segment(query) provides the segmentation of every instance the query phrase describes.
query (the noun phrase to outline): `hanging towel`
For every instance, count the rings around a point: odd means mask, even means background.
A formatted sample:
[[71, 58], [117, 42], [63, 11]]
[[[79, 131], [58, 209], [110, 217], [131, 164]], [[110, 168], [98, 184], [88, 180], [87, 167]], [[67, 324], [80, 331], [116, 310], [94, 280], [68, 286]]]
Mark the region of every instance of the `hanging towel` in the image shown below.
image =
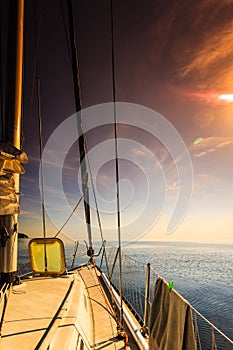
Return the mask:
[[150, 312], [149, 331], [149, 350], [196, 350], [196, 344], [194, 335], [194, 331], [190, 306], [173, 290], [169, 291], [167, 283], [162, 278], [158, 278], [155, 285], [153, 302], [152, 303]]

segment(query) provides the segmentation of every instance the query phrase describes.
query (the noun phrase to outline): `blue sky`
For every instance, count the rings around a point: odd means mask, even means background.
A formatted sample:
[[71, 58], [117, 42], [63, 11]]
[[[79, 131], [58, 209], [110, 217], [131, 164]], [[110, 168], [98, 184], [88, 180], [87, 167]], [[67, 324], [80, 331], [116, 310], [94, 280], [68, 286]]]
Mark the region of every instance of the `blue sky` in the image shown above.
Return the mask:
[[[190, 155], [193, 171], [193, 190], [187, 213], [180, 225], [170, 235], [166, 234], [169, 216], [176, 201], [181, 184], [176, 169], [177, 159], [172, 158], [171, 151], [156, 138], [141, 130], [131, 127], [120, 128], [119, 134], [122, 139], [131, 140], [128, 159], [119, 160], [120, 173], [124, 179], [121, 184], [121, 203], [126, 208], [122, 211], [123, 235], [125, 239], [205, 241], [212, 242], [233, 242], [233, 188], [232, 184], [233, 172], [232, 158], [233, 144], [233, 102], [230, 96], [233, 92], [232, 8], [229, 1], [214, 2], [210, 0], [186, 1], [180, 0], [175, 2], [163, 1], [134, 2], [134, 9], [124, 1], [115, 2], [114, 10], [116, 81], [116, 101], [138, 104], [158, 112], [178, 131]], [[44, 146], [59, 125], [75, 112], [73, 100], [71, 72], [58, 0], [44, 6], [44, 15], [41, 25], [38, 72], [41, 80], [41, 96]], [[111, 50], [109, 4], [105, 1], [96, 6], [95, 2], [77, 3], [75, 9], [83, 108], [112, 101]], [[32, 33], [27, 32], [25, 40], [25, 84], [24, 107], [25, 149], [29, 156], [29, 163], [26, 167], [26, 174], [21, 177], [22, 188], [20, 230], [30, 235], [41, 235], [41, 209], [39, 190], [39, 148], [36, 115], [36, 98], [34, 97], [33, 111], [30, 115], [29, 102], [33, 65], [34, 41]], [[103, 162], [97, 177], [97, 189], [105, 201], [100, 210], [112, 210], [115, 205], [114, 162], [109, 160], [106, 152], [102, 150]], [[68, 204], [73, 208], [81, 195], [77, 187], [78, 148], [74, 143], [66, 156], [63, 171], [63, 184]], [[60, 195], [55, 182], [53, 188], [47, 187], [48, 206], [58, 218], [52, 223], [47, 219], [48, 231], [53, 235], [67, 218], [67, 202], [60, 202]], [[93, 129], [86, 135], [93, 169], [100, 158], [95, 152], [97, 146], [112, 141], [113, 130], [107, 125]], [[83, 221], [82, 203], [76, 214], [64, 230], [65, 234], [75, 239], [85, 237], [85, 225]], [[150, 196], [155, 200], [143, 213], [140, 224], [134, 219], [144, 208], [147, 190], [147, 172], [155, 178], [154, 184], [150, 189]], [[104, 227], [114, 227], [117, 218], [105, 212], [101, 214]], [[148, 231], [144, 229], [152, 216], [156, 223]], [[106, 235], [113, 240], [116, 229], [106, 229]], [[33, 8], [28, 1], [26, 14], [32, 14]], [[134, 163], [142, 157], [145, 169]], [[26, 29], [32, 24], [32, 17], [26, 20]], [[94, 226], [93, 234], [98, 240], [99, 234]], [[199, 137], [203, 138], [197, 145], [192, 143]], [[137, 115], [135, 119], [136, 126], [142, 116]], [[96, 215], [93, 210], [93, 221], [96, 227]], [[93, 201], [92, 192], [90, 183], [90, 196]]]

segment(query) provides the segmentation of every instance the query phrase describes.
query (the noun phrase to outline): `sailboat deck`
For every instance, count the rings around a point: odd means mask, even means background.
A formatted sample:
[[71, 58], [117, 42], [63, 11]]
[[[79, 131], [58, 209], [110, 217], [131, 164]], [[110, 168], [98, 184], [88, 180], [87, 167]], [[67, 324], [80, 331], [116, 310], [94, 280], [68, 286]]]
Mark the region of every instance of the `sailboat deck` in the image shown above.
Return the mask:
[[87, 349], [124, 349], [124, 342], [116, 339], [116, 323], [109, 311], [107, 300], [103, 293], [94, 269], [91, 265], [74, 271], [74, 273], [60, 277], [53, 278], [49, 277], [32, 278], [25, 281], [19, 286], [14, 286], [10, 293], [2, 325], [0, 345], [0, 349], [14, 349], [16, 343], [20, 349], [75, 349], [81, 338], [84, 344]]
[[91, 266], [88, 268], [79, 270], [78, 272], [84, 283], [88, 294], [89, 302], [90, 300], [89, 306], [91, 310], [89, 310], [92, 320], [92, 333], [93, 341], [96, 349], [124, 349], [124, 341], [119, 341], [116, 337], [117, 332], [116, 323], [111, 314], [108, 305], [107, 298], [102, 290], [101, 286], [94, 270]]

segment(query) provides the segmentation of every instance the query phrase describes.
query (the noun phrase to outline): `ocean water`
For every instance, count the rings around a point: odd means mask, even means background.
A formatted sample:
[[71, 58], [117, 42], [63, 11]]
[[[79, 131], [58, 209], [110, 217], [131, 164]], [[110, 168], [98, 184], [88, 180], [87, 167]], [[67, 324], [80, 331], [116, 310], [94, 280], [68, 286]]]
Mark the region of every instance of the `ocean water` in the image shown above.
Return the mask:
[[[175, 242], [170, 243], [158, 242], [137, 242], [125, 246], [124, 250], [127, 250], [127, 254], [144, 263], [150, 262], [155, 270], [168, 281], [173, 281], [175, 289], [197, 309], [204, 316], [230, 338], [233, 339], [233, 245], [217, 244], [206, 244]], [[201, 330], [205, 332], [203, 338], [204, 345], [203, 349], [207, 349], [209, 341], [207, 333], [207, 327], [204, 323]], [[227, 343], [223, 342], [221, 339], [217, 341], [218, 349], [233, 349], [233, 347]]]
[[[164, 242], [135, 242], [133, 243], [123, 244], [123, 252], [134, 259], [145, 265], [149, 262], [155, 271], [168, 281], [173, 280], [175, 289], [197, 309], [204, 316], [230, 338], [233, 339], [233, 266], [232, 262], [233, 254], [233, 245], [217, 244], [206, 244], [175, 242], [170, 243]], [[202, 349], [205, 350], [211, 349], [211, 339], [210, 328], [205, 323], [201, 324], [201, 333]], [[29, 240], [19, 240], [19, 269], [28, 262], [27, 244]], [[217, 349], [233, 349], [233, 346], [216, 335]], [[74, 245], [67, 245], [66, 248], [67, 267], [71, 265], [74, 249]], [[83, 263], [88, 260], [84, 255], [79, 257], [78, 263]], [[144, 286], [144, 281], [140, 281], [140, 285]], [[85, 255], [85, 248], [83, 251]]]

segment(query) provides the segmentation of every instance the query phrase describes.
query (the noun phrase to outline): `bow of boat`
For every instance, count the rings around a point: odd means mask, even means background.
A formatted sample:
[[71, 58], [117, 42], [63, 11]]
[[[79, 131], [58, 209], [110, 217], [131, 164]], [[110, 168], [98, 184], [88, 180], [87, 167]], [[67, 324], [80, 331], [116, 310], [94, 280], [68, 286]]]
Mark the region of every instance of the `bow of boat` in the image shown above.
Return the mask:
[[[98, 277], [98, 272], [93, 265], [87, 265], [59, 277], [33, 277], [24, 280], [22, 284], [12, 287], [2, 298], [2, 308], [3, 312], [1, 330], [1, 336], [0, 349], [8, 349], [15, 348], [15, 344], [19, 344], [20, 348], [27, 349], [119, 349], [125, 348], [125, 341], [117, 337], [117, 325], [105, 292]], [[140, 348], [131, 343], [131, 335], [128, 347], [134, 349]]]

